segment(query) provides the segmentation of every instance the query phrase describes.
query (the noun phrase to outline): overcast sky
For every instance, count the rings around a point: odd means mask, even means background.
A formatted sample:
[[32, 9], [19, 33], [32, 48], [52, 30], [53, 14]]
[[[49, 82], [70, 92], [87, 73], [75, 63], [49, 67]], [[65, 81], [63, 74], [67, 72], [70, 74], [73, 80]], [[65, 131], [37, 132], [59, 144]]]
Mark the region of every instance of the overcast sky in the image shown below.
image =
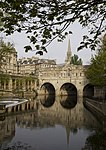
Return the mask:
[[24, 50], [24, 46], [28, 44], [29, 44], [29, 40], [27, 39], [25, 34], [23, 33], [15, 33], [15, 34], [5, 38], [7, 39], [7, 40], [13, 43], [14, 43], [14, 45], [18, 53], [18, 58], [27, 57], [35, 56], [40, 58], [55, 59], [56, 59], [57, 64], [58, 63], [64, 63], [67, 51], [68, 46], [68, 42], [70, 38], [70, 42], [72, 53], [72, 55], [76, 54], [81, 58], [82, 58], [84, 64], [89, 64], [91, 57], [91, 55], [94, 53], [90, 51], [92, 50], [85, 49], [81, 50], [82, 51], [77, 52], [77, 49], [79, 45], [82, 40], [82, 36], [86, 33], [87, 33], [87, 29], [82, 29], [78, 23], [76, 23], [74, 24], [68, 28], [68, 32], [70, 30], [74, 33], [71, 35], [67, 36], [67, 38], [62, 42], [57, 42], [57, 40], [53, 41], [48, 47], [48, 53], [46, 53], [42, 56], [36, 55], [35, 52], [31, 52], [25, 53]]

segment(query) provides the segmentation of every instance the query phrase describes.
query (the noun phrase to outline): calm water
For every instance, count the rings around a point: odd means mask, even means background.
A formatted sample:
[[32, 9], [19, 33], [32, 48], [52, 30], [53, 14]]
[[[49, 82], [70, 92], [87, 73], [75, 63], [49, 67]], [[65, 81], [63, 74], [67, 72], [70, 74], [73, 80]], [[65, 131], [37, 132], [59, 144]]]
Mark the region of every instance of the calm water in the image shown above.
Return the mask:
[[29, 109], [18, 112], [15, 113], [4, 117], [4, 119], [2, 118], [0, 122], [0, 150], [55, 150], [105, 150], [106, 148], [106, 134], [104, 131], [105, 127], [102, 123], [102, 121], [98, 121], [88, 110], [84, 108], [82, 101], [83, 101], [82, 98], [78, 98], [78, 99], [70, 97], [56, 97], [58, 98], [50, 97], [38, 97], [38, 98], [34, 100], [34, 99], [29, 102], [28, 103], [28, 108]]

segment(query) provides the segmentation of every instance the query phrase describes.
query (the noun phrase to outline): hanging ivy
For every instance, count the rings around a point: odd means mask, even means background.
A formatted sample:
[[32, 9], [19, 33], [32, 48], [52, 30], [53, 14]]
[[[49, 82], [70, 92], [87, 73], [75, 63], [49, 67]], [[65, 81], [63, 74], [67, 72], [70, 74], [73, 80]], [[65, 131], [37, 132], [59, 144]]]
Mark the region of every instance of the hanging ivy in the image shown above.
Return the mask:
[[28, 76], [24, 78], [26, 81], [34, 81], [34, 78], [32, 76]]
[[0, 81], [1, 83], [6, 82], [8, 82], [10, 78], [10, 75], [6, 74], [0, 74]]

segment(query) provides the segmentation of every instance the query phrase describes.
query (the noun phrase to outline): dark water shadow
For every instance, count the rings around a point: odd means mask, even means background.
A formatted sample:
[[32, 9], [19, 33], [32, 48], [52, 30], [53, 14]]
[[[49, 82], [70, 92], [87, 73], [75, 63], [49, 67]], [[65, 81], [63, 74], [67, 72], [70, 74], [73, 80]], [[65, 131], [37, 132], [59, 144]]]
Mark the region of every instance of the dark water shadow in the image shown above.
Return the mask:
[[71, 109], [75, 107], [77, 103], [77, 96], [73, 96], [69, 95], [70, 96], [61, 96], [60, 103], [62, 107], [67, 109]]
[[50, 107], [54, 104], [55, 100], [55, 95], [54, 94], [52, 95], [47, 95], [39, 96], [38, 98], [43, 106], [48, 108], [49, 107]]

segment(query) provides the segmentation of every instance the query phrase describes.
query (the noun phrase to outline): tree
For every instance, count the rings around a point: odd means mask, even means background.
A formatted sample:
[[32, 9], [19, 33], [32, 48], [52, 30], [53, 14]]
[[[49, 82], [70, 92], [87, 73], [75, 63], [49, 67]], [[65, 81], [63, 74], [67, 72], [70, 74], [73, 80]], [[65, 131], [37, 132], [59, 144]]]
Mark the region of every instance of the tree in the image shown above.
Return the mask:
[[[51, 0], [23, 0], [19, 1], [13, 0], [1, 0], [0, 3], [1, 11], [3, 12], [1, 16], [1, 20], [3, 24], [3, 25], [0, 30], [5, 32], [8, 36], [9, 35], [17, 31], [18, 32], [26, 31], [26, 34], [29, 34], [28, 37], [29, 38], [31, 43], [35, 44], [35, 49], [39, 54], [43, 54], [44, 50], [46, 53], [47, 51], [46, 47], [57, 37], [58, 41], [63, 41], [67, 34], [72, 33], [72, 31], [67, 32], [67, 28], [72, 24], [77, 21], [81, 24], [82, 27], [88, 27], [89, 29], [89, 33], [94, 36], [90, 39], [88, 35], [84, 35], [83, 38], [83, 42], [81, 42], [81, 46], [77, 49], [79, 50], [83, 48], [84, 47], [88, 48], [89, 47], [94, 50], [98, 42], [98, 36], [102, 34], [106, 29], [105, 23], [106, 11], [106, 1], [104, 0]], [[29, 45], [30, 46], [25, 46], [25, 51], [33, 50], [31, 46]]]
[[82, 65], [82, 59], [80, 58], [79, 60], [78, 55], [73, 54], [75, 55], [71, 57], [71, 64], [78, 65]]
[[98, 52], [95, 56], [95, 57], [91, 59], [91, 63], [86, 72], [86, 75], [89, 80], [93, 85], [102, 86], [106, 86], [106, 36], [105, 34], [102, 40], [101, 38], [101, 45], [99, 47]]
[[101, 44], [99, 45], [98, 52], [102, 52], [100, 51], [105, 52], [106, 52], [106, 34], [102, 37], [104, 38], [101, 38], [100, 42], [101, 40]]

